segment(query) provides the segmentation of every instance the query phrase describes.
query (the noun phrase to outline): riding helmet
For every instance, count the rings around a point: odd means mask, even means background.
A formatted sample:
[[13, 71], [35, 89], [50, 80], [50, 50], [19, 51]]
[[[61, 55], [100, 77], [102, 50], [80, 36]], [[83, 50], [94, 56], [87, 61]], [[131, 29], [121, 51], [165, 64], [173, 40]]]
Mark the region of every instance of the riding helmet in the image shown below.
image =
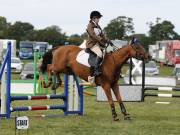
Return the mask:
[[102, 16], [100, 12], [98, 11], [92, 11], [90, 15], [90, 19], [93, 19], [91, 18], [96, 17], [101, 18]]

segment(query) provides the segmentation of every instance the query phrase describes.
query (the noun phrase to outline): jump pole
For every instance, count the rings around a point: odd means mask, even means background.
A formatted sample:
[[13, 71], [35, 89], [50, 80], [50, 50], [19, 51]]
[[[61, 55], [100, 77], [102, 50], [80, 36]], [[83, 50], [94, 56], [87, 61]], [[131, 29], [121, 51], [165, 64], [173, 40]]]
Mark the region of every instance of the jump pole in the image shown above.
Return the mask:
[[[43, 88], [42, 90], [42, 87], [41, 82], [38, 82], [38, 88], [37, 86], [37, 64], [38, 60], [37, 60], [39, 55], [41, 54], [39, 53], [38, 52], [38, 48], [35, 48], [34, 51], [34, 80], [33, 78], [34, 82], [34, 95], [48, 94], [46, 93], [48, 93], [47, 89]], [[38, 81], [42, 81], [43, 80], [38, 80]]]
[[[3, 90], [3, 96], [6, 95], [6, 98], [3, 97], [1, 100], [1, 111], [2, 109], [3, 111], [4, 112], [0, 114], [0, 117], [3, 117], [10, 118], [10, 91], [11, 75], [11, 42], [8, 42], [8, 44], [6, 54], [0, 70], [0, 80], [2, 79], [5, 69], [6, 64], [7, 66], [6, 82], [6, 92], [4, 88]], [[2, 106], [4, 107], [5, 104], [5, 106], [6, 106], [5, 111], [2, 108]], [[4, 104], [4, 105], [3, 106], [2, 103]]]
[[34, 92], [35, 96], [37, 92], [36, 93], [36, 89], [37, 75], [37, 70], [36, 72], [37, 64], [37, 49], [34, 49]]
[[[68, 83], [68, 75], [64, 75], [64, 83], [65, 81], [64, 89], [64, 93], [60, 95], [53, 95], [55, 94], [50, 95], [46, 95], [32, 96], [11, 96], [11, 101], [22, 100], [34, 100], [51, 99], [63, 99], [64, 103], [64, 104], [57, 105], [53, 105], [33, 106], [21, 106], [11, 107], [10, 110], [11, 112], [18, 111], [26, 111], [33, 110], [31, 111], [38, 110], [45, 110], [58, 109], [62, 109], [64, 111], [64, 115], [74, 114], [83, 115], [83, 91], [82, 86], [78, 85], [78, 82], [76, 82], [78, 88], [79, 96], [79, 102], [78, 106], [79, 106], [77, 109], [69, 110], [69, 106], [68, 108], [69, 103], [68, 92], [69, 94]], [[75, 76], [74, 77], [75, 79]]]
[[143, 89], [148, 90], [152, 90], [165, 91], [180, 91], [180, 88], [176, 87], [156, 87], [150, 86], [152, 87], [146, 87]]
[[[160, 93], [162, 94], [158, 93], [144, 93], [148, 90], [152, 90], [163, 91], [180, 91], [180, 88], [176, 87], [163, 87], [151, 86], [147, 86], [146, 88], [145, 83], [145, 63], [143, 59], [142, 74], [142, 101], [144, 101], [145, 97], [149, 96], [154, 97], [164, 97], [175, 98], [179, 98], [180, 96], [180, 94], [170, 94]], [[165, 104], [169, 104], [169, 102], [165, 103], [167, 102], [156, 102], [160, 104], [160, 103], [163, 104], [163, 103]]]
[[[78, 107], [79, 108], [72, 109], [70, 110], [68, 105], [69, 103], [68, 92], [69, 94], [68, 81], [68, 75], [64, 75], [64, 83], [65, 81], [64, 89], [64, 93], [63, 93], [59, 95], [51, 94], [53, 95], [44, 95], [26, 96], [11, 96], [11, 97], [6, 99], [6, 109], [8, 104], [8, 106], [10, 106], [10, 102], [7, 101], [9, 101], [24, 100], [34, 100], [51, 99], [63, 99], [64, 103], [65, 104], [53, 105], [46, 105], [40, 106], [42, 105], [36, 106], [20, 106], [10, 107], [9, 110], [9, 115], [8, 112], [7, 110], [6, 112], [8, 115], [3, 115], [5, 116], [0, 115], [2, 117], [10, 118], [11, 114], [11, 112], [20, 111], [26, 111], [45, 110], [58, 109], [62, 109], [64, 111], [64, 115], [74, 114], [83, 115], [83, 86], [79, 85], [79, 83], [77, 82], [76, 83], [78, 90], [79, 99], [77, 100], [80, 102], [76, 102]], [[74, 77], [76, 82], [77, 81], [78, 81], [75, 75]], [[46, 115], [49, 116], [51, 115]]]
[[6, 112], [7, 116], [5, 117], [10, 118], [10, 96], [11, 98], [10, 93], [10, 91], [11, 87], [10, 89], [11, 84], [10, 86], [11, 82], [11, 42], [8, 42], [8, 46], [7, 55], [8, 55], [7, 60], [8, 58], [7, 63], [7, 75], [6, 78], [7, 78], [6, 82], [7, 80], [6, 85], [6, 91], [7, 89], [6, 94], [6, 99], [8, 99], [6, 102]]
[[[11, 45], [9, 42], [8, 47], [8, 48], [5, 59], [2, 65], [0, 72], [0, 80], [1, 78], [6, 64], [7, 62], [7, 70], [6, 93], [6, 100], [4, 103], [6, 102], [6, 111], [4, 114], [0, 114], [0, 117], [10, 118], [11, 114], [11, 112], [18, 111], [38, 110], [61, 109], [64, 111], [64, 115], [72, 114], [76, 114], [83, 115], [83, 86], [79, 84], [78, 80], [75, 75], [73, 76], [78, 89], [79, 101], [79, 106], [78, 110], [69, 110], [68, 106], [69, 102], [68, 95], [68, 75], [65, 75], [64, 78], [65, 85], [64, 86], [64, 93], [60, 95], [50, 95], [32, 96], [12, 96], [10, 95], [11, 91], [10, 89], [11, 75]], [[11, 103], [11, 101], [20, 100], [39, 100], [42, 99], [63, 99], [64, 103], [65, 104], [59, 105], [55, 105], [31, 106], [22, 106], [10, 107]]]
[[1, 110], [0, 114], [5, 114], [6, 112], [5, 100], [6, 96], [5, 93], [6, 95], [5, 88], [5, 73], [4, 70], [2, 75], [1, 82], [1, 109], [0, 110]]
[[141, 95], [141, 101], [144, 101], [144, 97], [145, 89], [145, 62], [143, 58], [142, 65], [142, 95], [141, 93], [142, 97]]

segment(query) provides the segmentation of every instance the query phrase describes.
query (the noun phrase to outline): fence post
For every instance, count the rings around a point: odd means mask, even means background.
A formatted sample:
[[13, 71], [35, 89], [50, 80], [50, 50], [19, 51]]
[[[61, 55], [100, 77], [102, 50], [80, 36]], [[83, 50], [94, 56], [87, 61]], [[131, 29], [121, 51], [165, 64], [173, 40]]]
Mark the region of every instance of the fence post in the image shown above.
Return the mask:
[[11, 42], [8, 42], [8, 51], [7, 49], [8, 53], [7, 68], [7, 72], [6, 79], [7, 77], [6, 81], [7, 79], [6, 86], [6, 115], [7, 113], [6, 117], [9, 118], [10, 118], [10, 112], [11, 114], [10, 108], [10, 104], [11, 100], [10, 93], [11, 87], [10, 89], [11, 83]]
[[68, 75], [66, 74], [64, 74], [64, 94], [66, 98], [64, 101], [65, 109], [64, 111], [64, 115], [68, 115]]
[[144, 97], [145, 89], [145, 62], [143, 58], [142, 63], [142, 94], [141, 101], [144, 101]]
[[37, 83], [37, 69], [36, 71], [37, 65], [37, 49], [34, 49], [34, 94], [37, 95], [37, 93], [40, 94], [38, 92], [40, 91], [37, 91], [36, 87]]
[[132, 85], [132, 71], [133, 67], [132, 58], [130, 58], [129, 69], [129, 85]]

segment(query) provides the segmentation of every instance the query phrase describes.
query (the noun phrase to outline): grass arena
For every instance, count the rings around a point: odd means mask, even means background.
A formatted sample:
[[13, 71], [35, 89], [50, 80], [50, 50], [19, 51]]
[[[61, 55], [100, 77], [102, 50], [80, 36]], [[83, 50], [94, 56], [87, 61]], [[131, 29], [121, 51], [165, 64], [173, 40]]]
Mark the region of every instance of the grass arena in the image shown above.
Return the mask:
[[[40, 135], [50, 134], [54, 135], [59, 134], [73, 135], [80, 134], [91, 134], [96, 135], [103, 134], [110, 135], [115, 134], [128, 135], [137, 135], [141, 134], [148, 135], [159, 135], [180, 134], [180, 127], [179, 129], [180, 122], [180, 116], [179, 118], [180, 110], [180, 98], [171, 98], [167, 97], [163, 98], [155, 97], [151, 97], [147, 96], [144, 102], [125, 102], [127, 109], [131, 114], [132, 120], [128, 121], [124, 121], [122, 116], [118, 110], [118, 115], [121, 121], [114, 122], [109, 115], [110, 112], [108, 102], [96, 102], [96, 90], [90, 87], [86, 87], [84, 95], [84, 112], [83, 116], [78, 115], [74, 115], [64, 116], [64, 112], [61, 110], [51, 110], [25, 111], [21, 111], [13, 112], [12, 115], [17, 116], [28, 116], [30, 120], [30, 126], [28, 130], [29, 131], [23, 130], [18, 131], [19, 134]], [[52, 100], [49, 99], [45, 100], [36, 100], [20, 101], [12, 102], [12, 106], [28, 106], [56, 104], [63, 104], [63, 101], [59, 99], [54, 99]], [[15, 131], [14, 118], [8, 119], [0, 119], [0, 134], [5, 135], [14, 134]], [[160, 75], [166, 76], [171, 75], [173, 68], [168, 66], [160, 67]], [[64, 89], [64, 85], [63, 87], [58, 88], [57, 93], [63, 93]], [[129, 66], [125, 65], [124, 66], [121, 73], [125, 73]], [[167, 94], [173, 93], [174, 94], [180, 94], [180, 91], [168, 91]], [[18, 79], [19, 74], [12, 74], [12, 79]], [[160, 92], [148, 89], [147, 94], [152, 92], [156, 94]], [[156, 102], [170, 102], [170, 104], [156, 104]], [[121, 77], [119, 84], [123, 83], [123, 79]], [[52, 94], [52, 91], [48, 90], [48, 94]], [[60, 116], [56, 117], [57, 113]], [[117, 103], [115, 104], [118, 109]], [[164, 92], [159, 91], [163, 94]], [[28, 61], [24, 61], [25, 63]]]

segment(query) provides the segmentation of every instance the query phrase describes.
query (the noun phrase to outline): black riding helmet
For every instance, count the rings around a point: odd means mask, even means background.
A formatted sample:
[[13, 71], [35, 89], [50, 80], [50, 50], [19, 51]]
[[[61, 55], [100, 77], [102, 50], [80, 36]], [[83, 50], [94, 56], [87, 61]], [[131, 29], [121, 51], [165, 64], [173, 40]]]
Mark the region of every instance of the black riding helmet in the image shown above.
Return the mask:
[[100, 12], [98, 11], [92, 11], [90, 15], [90, 19], [93, 19], [91, 18], [96, 17], [101, 18], [102, 16]]

